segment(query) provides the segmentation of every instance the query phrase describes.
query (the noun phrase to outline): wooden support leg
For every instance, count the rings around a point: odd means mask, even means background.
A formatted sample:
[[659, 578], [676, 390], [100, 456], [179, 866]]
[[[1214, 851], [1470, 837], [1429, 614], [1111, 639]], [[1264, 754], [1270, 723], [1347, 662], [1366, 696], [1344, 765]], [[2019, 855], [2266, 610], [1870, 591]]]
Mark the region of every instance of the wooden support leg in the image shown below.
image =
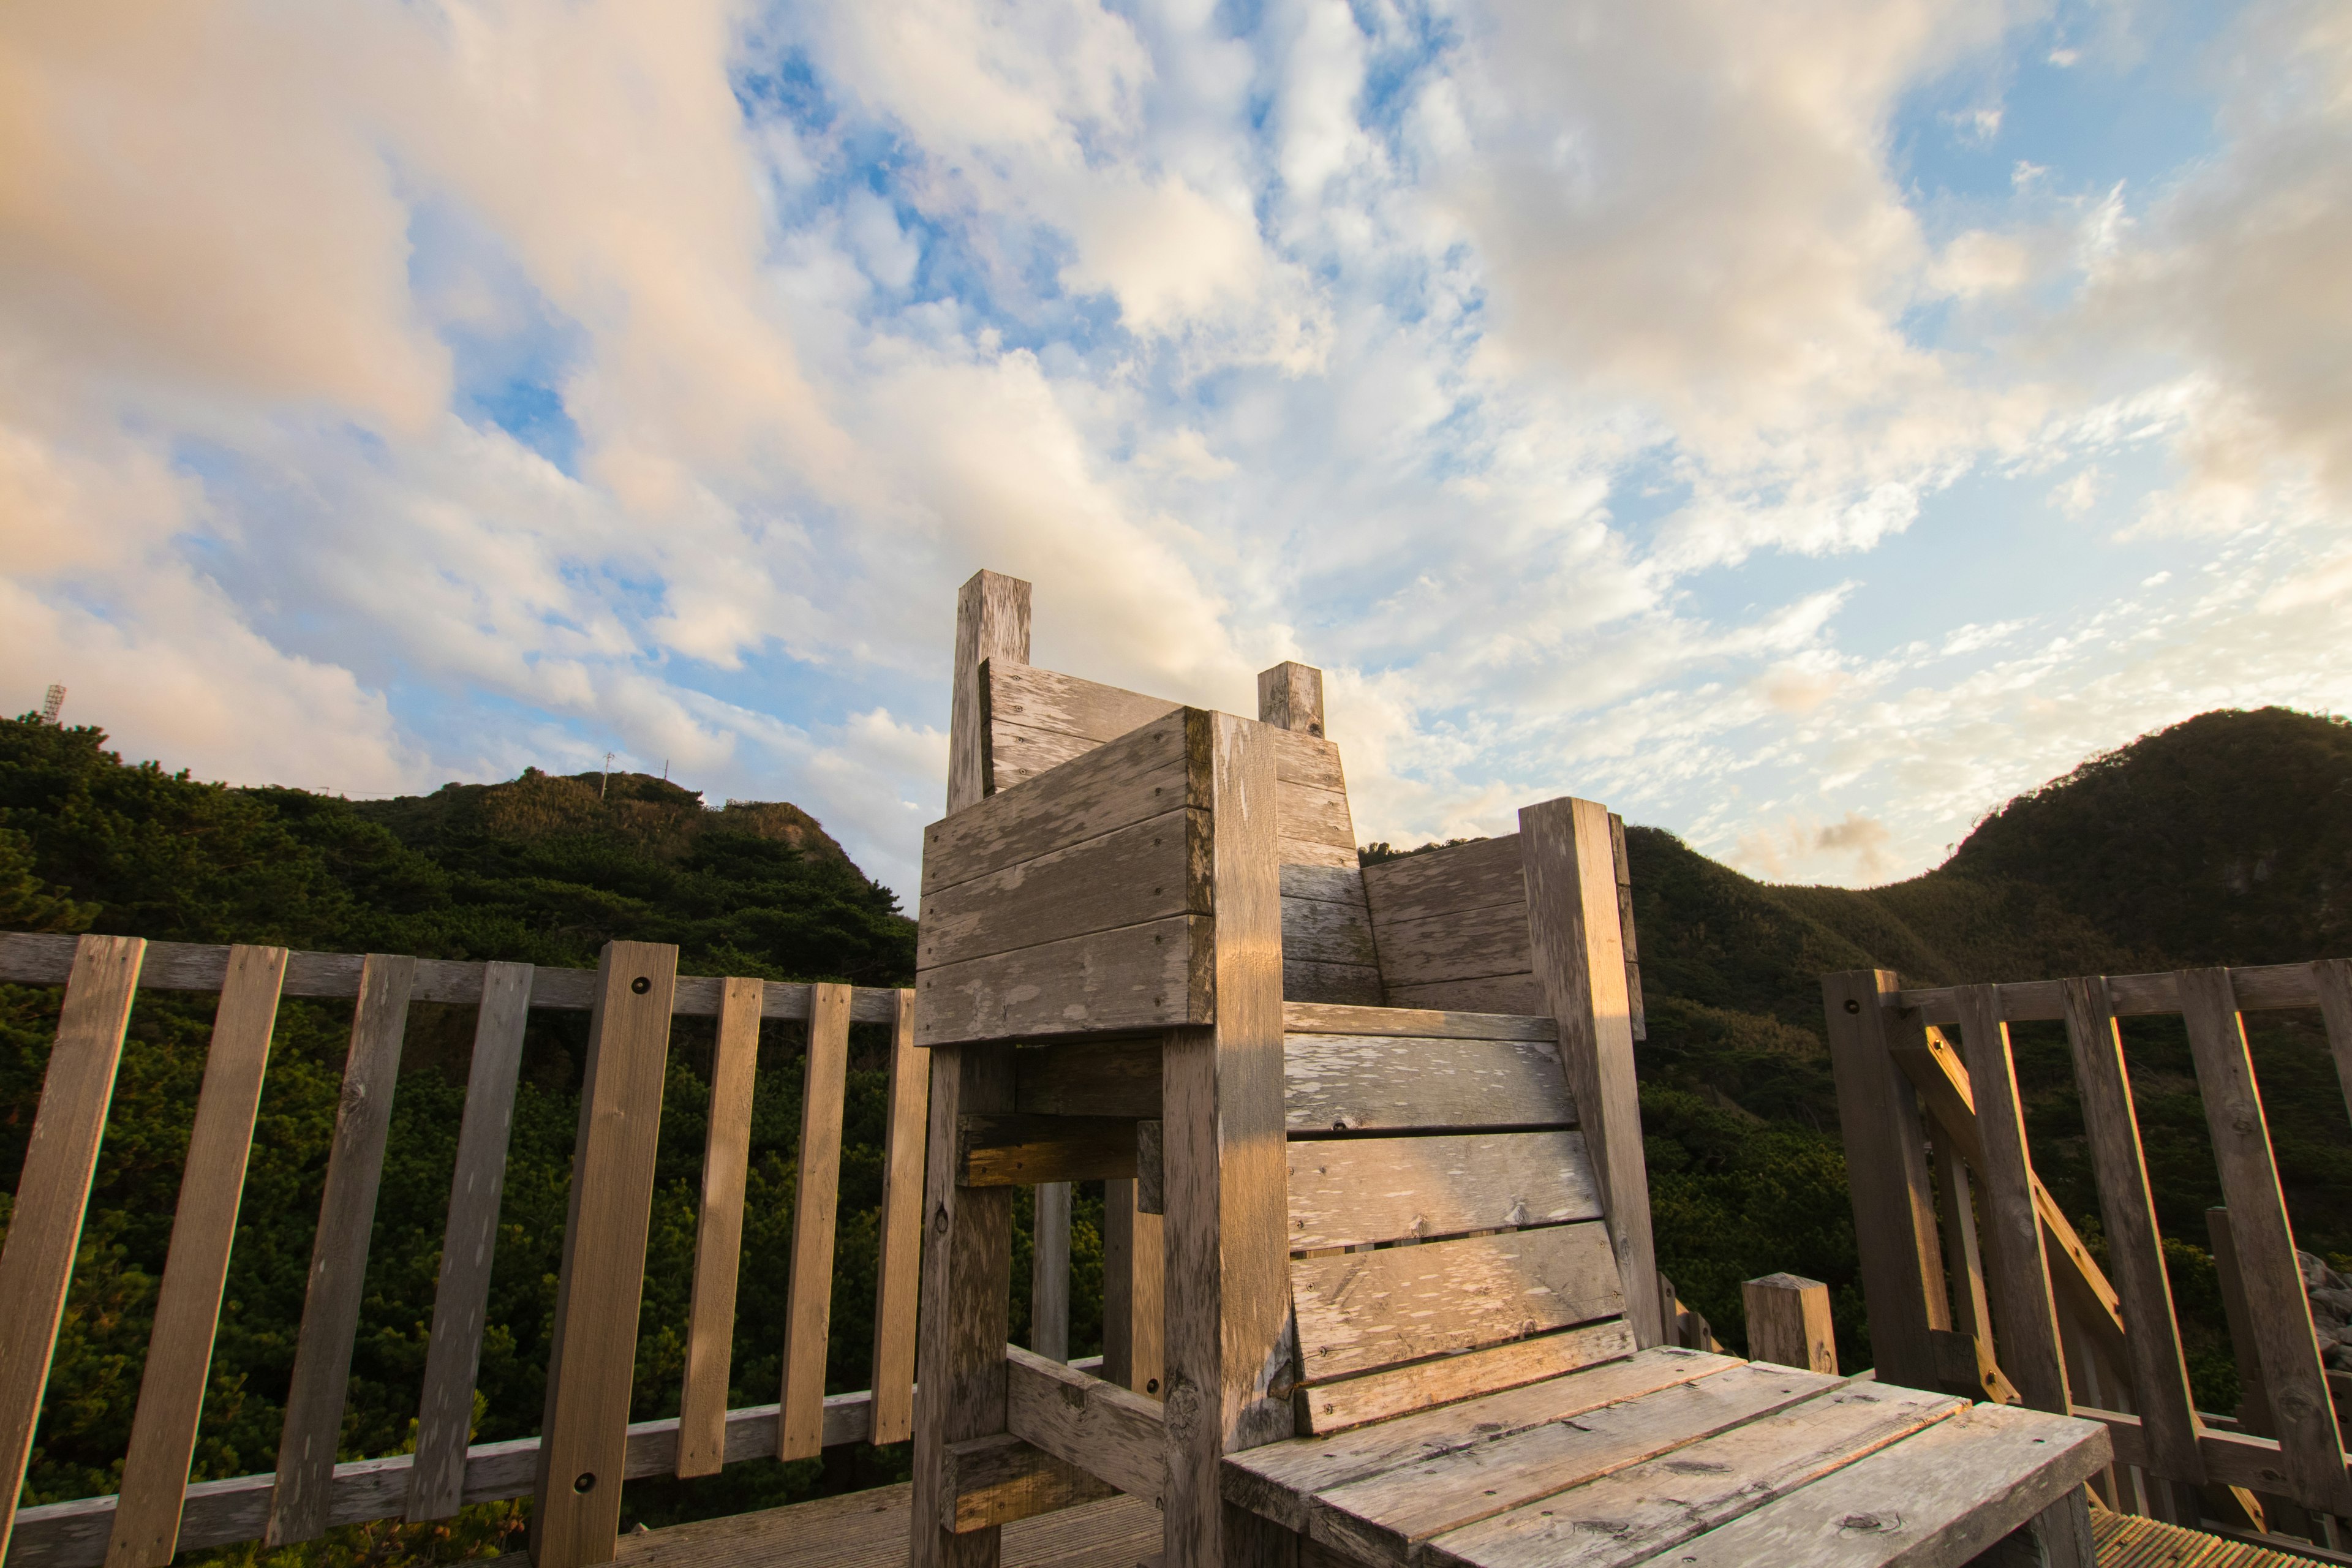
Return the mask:
[[1067, 1362], [1072, 1184], [1066, 1182], [1041, 1183], [1034, 1187], [1030, 1347], [1034, 1352], [1055, 1361]]
[[1011, 1046], [940, 1047], [932, 1051], [925, 1210], [929, 1235], [922, 1255], [910, 1556], [914, 1568], [996, 1568], [1000, 1530], [994, 1524], [958, 1535], [941, 1517], [949, 1486], [947, 1445], [1003, 1433], [1006, 1426], [1006, 1377], [1003, 1360], [1010, 1320], [1012, 1187], [968, 1188], [956, 1185], [956, 1133], [960, 1115], [1012, 1110], [1013, 1091]]
[[1136, 1181], [1117, 1179], [1106, 1182], [1104, 1349], [1104, 1378], [1155, 1398], [1162, 1393], [1163, 1362], [1161, 1346], [1165, 1307], [1162, 1288], [1163, 1242], [1161, 1215], [1138, 1211]]
[[1974, 1559], [1970, 1568], [2096, 1568], [2086, 1489], [2078, 1487]]

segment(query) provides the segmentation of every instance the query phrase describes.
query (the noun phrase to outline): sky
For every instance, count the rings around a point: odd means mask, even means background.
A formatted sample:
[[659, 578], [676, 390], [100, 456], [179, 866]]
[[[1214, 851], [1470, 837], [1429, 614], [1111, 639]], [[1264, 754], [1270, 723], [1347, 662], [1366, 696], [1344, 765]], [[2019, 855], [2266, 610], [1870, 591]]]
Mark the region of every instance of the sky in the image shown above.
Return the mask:
[[1036, 663], [1170, 698], [1254, 715], [1255, 671], [1289, 658], [1321, 667], [1362, 841], [1510, 832], [1519, 805], [1573, 792], [1766, 879], [1870, 886], [1928, 869], [2000, 802], [2148, 731], [2218, 706], [2352, 707], [2352, 9], [2335, 0], [894, 0], [894, 4], [86, 2], [0, 7], [0, 707], [21, 713], [63, 682], [67, 719], [197, 777], [373, 796], [615, 763], [729, 798], [794, 800], [912, 905], [923, 826], [942, 812], [954, 592], [982, 566], [1034, 582]]

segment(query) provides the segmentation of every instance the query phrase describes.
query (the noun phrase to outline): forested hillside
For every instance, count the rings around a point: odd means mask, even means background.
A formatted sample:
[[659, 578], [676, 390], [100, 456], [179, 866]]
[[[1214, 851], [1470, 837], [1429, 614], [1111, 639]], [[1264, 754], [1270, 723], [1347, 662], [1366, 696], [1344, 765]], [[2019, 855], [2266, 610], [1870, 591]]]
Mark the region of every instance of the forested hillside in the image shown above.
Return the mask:
[[[1742, 1342], [1738, 1281], [1781, 1268], [1832, 1281], [1846, 1365], [1869, 1364], [1817, 980], [1825, 971], [1880, 965], [1927, 984], [2352, 954], [2352, 726], [2273, 709], [2208, 714], [2097, 759], [1986, 818], [1943, 868], [1874, 890], [1771, 886], [1738, 875], [1654, 827], [1628, 830], [1650, 1030], [1639, 1058], [1661, 1264], [1728, 1342]], [[542, 775], [375, 803], [207, 784], [108, 754], [101, 732], [0, 720], [0, 930], [89, 931], [584, 966], [615, 936], [677, 942], [685, 972], [897, 984], [912, 974], [913, 924], [805, 814], [786, 804], [725, 804], [644, 775]], [[209, 999], [142, 994], [136, 1012], [26, 1500], [111, 1491], [127, 1436], [210, 1016]], [[271, 1468], [348, 1022], [348, 1006], [289, 1001], [281, 1011], [196, 1462], [201, 1478]], [[471, 1026], [470, 1010], [419, 1006], [411, 1024], [344, 1438], [346, 1458], [397, 1451], [410, 1441]], [[481, 1440], [537, 1430], [585, 1018], [541, 1016], [532, 1026], [518, 1110], [482, 1379]], [[2185, 1043], [2175, 1024], [2130, 1021], [2126, 1032], [2201, 1400], [2226, 1410], [2236, 1394], [2202, 1225], [2216, 1186]], [[775, 1398], [800, 1099], [799, 1026], [771, 1023], [761, 1039], [733, 1402]], [[2283, 1174], [2303, 1245], [2352, 1261], [2352, 1141], [2315, 1021], [2273, 1016], [2253, 1032]], [[707, 1089], [709, 1021], [681, 1020], [668, 1079], [634, 1416], [675, 1413]], [[834, 1315], [834, 1389], [866, 1385], [882, 1140], [882, 1041], [862, 1026], [854, 1037]], [[706, 1481], [631, 1483], [627, 1518], [659, 1522], [893, 1479], [905, 1456], [849, 1447], [799, 1465], [742, 1464]], [[2095, 1248], [2100, 1232], [2063, 1035], [2052, 1025], [2016, 1031], [2037, 1165]], [[56, 992], [0, 986], [0, 1226], [4, 1226], [55, 1020]], [[511, 1545], [519, 1506], [471, 1509], [457, 1530], [390, 1526], [294, 1552], [212, 1554], [310, 1562], [458, 1555]], [[1075, 1240], [1073, 1352], [1099, 1348], [1099, 1191], [1081, 1191]], [[1026, 1209], [1016, 1237], [1014, 1334], [1026, 1335]]]

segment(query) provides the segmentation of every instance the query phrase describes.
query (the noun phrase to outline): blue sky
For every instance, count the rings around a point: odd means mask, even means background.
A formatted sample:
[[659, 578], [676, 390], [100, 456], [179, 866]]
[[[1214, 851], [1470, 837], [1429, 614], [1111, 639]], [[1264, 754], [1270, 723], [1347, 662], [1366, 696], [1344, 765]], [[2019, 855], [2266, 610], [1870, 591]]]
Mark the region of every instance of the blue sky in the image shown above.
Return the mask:
[[893, 7], [560, 0], [287, 7], [236, 2], [198, 10], [19, 6], [0, 26], [0, 693], [22, 711], [62, 680], [70, 717], [200, 775], [376, 795], [601, 763], [606, 752], [724, 797], [793, 799], [901, 889], [943, 795], [948, 648], [955, 584], [982, 565], [1034, 581], [1039, 662], [1172, 697], [1249, 712], [1255, 669], [1289, 657], [1323, 666], [1364, 839], [1507, 831], [1519, 804], [1572, 791], [1765, 877], [1860, 884], [1920, 872], [2003, 799], [2147, 731], [2221, 704], [2352, 709], [2352, 26], [2339, 5], [1811, 0], [1492, 3], [909, 0]]

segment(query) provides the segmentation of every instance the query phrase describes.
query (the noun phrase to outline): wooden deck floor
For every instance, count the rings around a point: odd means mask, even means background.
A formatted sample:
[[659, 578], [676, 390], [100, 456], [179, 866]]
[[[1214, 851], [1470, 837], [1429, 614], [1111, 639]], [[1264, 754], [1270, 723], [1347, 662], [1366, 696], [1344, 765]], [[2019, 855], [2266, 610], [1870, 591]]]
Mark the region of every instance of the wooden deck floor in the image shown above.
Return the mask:
[[[903, 1568], [908, 1558], [910, 1487], [904, 1483], [819, 1500], [622, 1537], [615, 1561], [620, 1568]], [[1160, 1549], [1160, 1515], [1141, 1499], [1117, 1497], [1008, 1525], [1003, 1534], [1004, 1568], [1133, 1568]]]

